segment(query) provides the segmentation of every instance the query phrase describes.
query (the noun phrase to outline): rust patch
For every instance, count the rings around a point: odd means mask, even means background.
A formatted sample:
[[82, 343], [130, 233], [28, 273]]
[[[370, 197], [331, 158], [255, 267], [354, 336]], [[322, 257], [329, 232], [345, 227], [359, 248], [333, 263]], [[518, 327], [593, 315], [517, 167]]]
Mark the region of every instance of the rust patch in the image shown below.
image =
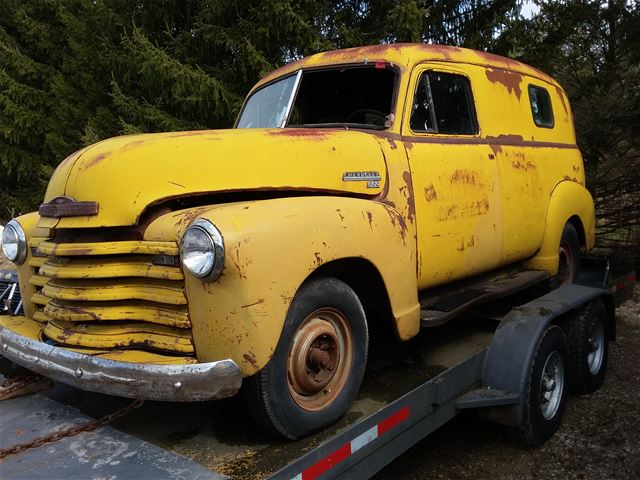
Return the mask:
[[401, 53], [403, 44], [378, 44], [374, 45], [364, 46], [319, 53], [323, 61], [332, 62], [365, 61], [364, 60], [372, 62], [372, 63], [378, 60], [383, 61], [387, 53], [392, 52]]
[[253, 352], [249, 351], [249, 352], [243, 355], [244, 360], [248, 363], [252, 365], [254, 369], [258, 370], [258, 366], [254, 355]]
[[239, 245], [236, 245], [235, 250], [235, 259], [233, 255], [229, 255], [233, 263], [239, 274], [240, 278], [245, 279], [247, 278], [246, 274], [243, 272], [240, 263], [240, 258]]
[[339, 216], [341, 221], [344, 221], [344, 216], [342, 214], [340, 209], [336, 209], [336, 213], [337, 212]]
[[527, 171], [531, 169], [536, 169], [536, 165], [529, 161], [525, 161], [524, 158], [523, 158], [515, 160], [512, 164], [512, 168], [519, 170]]
[[390, 146], [390, 148], [394, 150], [397, 149], [397, 146], [394, 139], [390, 138], [387, 138], [387, 140]]
[[477, 217], [487, 214], [490, 209], [490, 204], [487, 198], [461, 205], [456, 204], [448, 206], [444, 206], [439, 209], [437, 220], [440, 221], [444, 221]]
[[574, 172], [578, 172], [580, 171], [580, 167], [577, 165], [573, 165], [572, 168]]
[[460, 241], [460, 245], [455, 249], [460, 252], [464, 252], [465, 248], [465, 243], [463, 237]]
[[136, 140], [129, 142], [122, 147], [121, 146], [120, 151], [125, 151], [142, 144], [146, 143], [149, 140], [145, 139], [140, 139], [142, 140]]
[[[490, 144], [515, 145], [520, 145], [524, 143], [524, 138], [520, 135], [506, 134], [502, 134], [497, 136], [487, 136], [486, 139]], [[542, 142], [529, 142], [531, 143], [538, 144], [542, 145]]]
[[474, 185], [480, 185], [482, 184], [478, 181], [476, 172], [465, 170], [455, 170], [449, 179], [452, 184], [463, 184], [476, 186]]
[[262, 298], [254, 302], [249, 304], [243, 305], [239, 308], [248, 308], [264, 303], [264, 299]]
[[472, 235], [470, 238], [469, 243], [468, 241], [466, 245], [469, 249], [470, 248], [475, 246], [475, 237]]
[[529, 70], [539, 78], [553, 84], [556, 82], [545, 73], [536, 68], [518, 61], [509, 58], [486, 52], [478, 51], [473, 52], [484, 61], [487, 66], [492, 64], [500, 66], [497, 68], [503, 68], [520, 71], [525, 69]]
[[[165, 134], [163, 138], [174, 138], [185, 137], [204, 136], [208, 136], [213, 137], [219, 134], [219, 132], [212, 130], [198, 130], [194, 131], [182, 131], [174, 132], [170, 134]], [[217, 138], [210, 138], [210, 140], [217, 140]]]
[[489, 146], [493, 152], [494, 155], [494, 159], [499, 153], [502, 153], [502, 146], [498, 144], [491, 144], [490, 142]]
[[415, 206], [413, 190], [412, 177], [410, 172], [406, 171], [403, 174], [403, 178], [406, 184], [407, 190], [407, 202], [408, 206], [407, 219], [411, 222], [413, 222], [415, 215]]
[[514, 93], [517, 98], [520, 99], [522, 92], [520, 85], [522, 82], [522, 74], [511, 71], [499, 69], [487, 68], [485, 72], [487, 79], [494, 84], [498, 83], [503, 85], [509, 93]]
[[269, 129], [265, 130], [265, 134], [276, 137], [299, 138], [314, 141], [322, 141], [331, 137], [335, 133], [327, 129], [306, 128], [279, 128], [275, 129]]
[[430, 202], [438, 199], [437, 194], [433, 184], [430, 184], [429, 187], [425, 187], [424, 192], [425, 190], [425, 197], [428, 203], [429, 202]]
[[398, 211], [391, 207], [385, 204], [385, 208], [390, 218], [390, 220], [393, 226], [399, 226], [402, 239], [404, 244], [407, 231], [407, 226], [405, 221], [402, 215]]
[[404, 141], [404, 143], [406, 150], [410, 150], [409, 151], [413, 149], [413, 143], [409, 141]]
[[315, 260], [316, 258], [316, 263], [318, 266], [322, 265], [323, 261], [323, 260], [320, 255], [320, 252], [314, 252]]
[[81, 166], [82, 171], [83, 170], [87, 170], [97, 165], [101, 162], [111, 154], [111, 150], [106, 152], [102, 153], [94, 157], [89, 161]]
[[190, 224], [194, 220], [200, 216], [205, 212], [211, 208], [210, 206], [204, 206], [200, 207], [196, 207], [185, 212], [181, 212], [175, 215], [174, 218], [177, 218], [175, 226], [179, 228], [186, 224]]
[[578, 183], [579, 183], [576, 177], [571, 177], [567, 175], [565, 175], [564, 178], [564, 180], [571, 181]]
[[419, 49], [428, 53], [433, 54], [439, 54], [447, 60], [451, 59], [452, 55], [460, 53], [463, 51], [460, 47], [441, 45], [436, 45], [422, 44]]
[[372, 212], [368, 211], [367, 212], [366, 211], [367, 215], [368, 222], [370, 226], [370, 229], [372, 229], [372, 222], [373, 216]]

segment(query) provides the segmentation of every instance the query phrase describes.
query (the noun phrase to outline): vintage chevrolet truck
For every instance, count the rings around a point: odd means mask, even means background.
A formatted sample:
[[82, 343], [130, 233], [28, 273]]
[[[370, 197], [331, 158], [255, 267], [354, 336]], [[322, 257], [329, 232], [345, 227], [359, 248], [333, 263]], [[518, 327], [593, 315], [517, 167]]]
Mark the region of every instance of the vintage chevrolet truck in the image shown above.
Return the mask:
[[[572, 282], [580, 255], [594, 246], [594, 209], [576, 142], [568, 99], [560, 85], [547, 75], [522, 63], [487, 53], [440, 45], [375, 45], [316, 54], [287, 65], [263, 78], [250, 92], [232, 130], [145, 134], [108, 139], [75, 152], [57, 166], [39, 211], [10, 220], [3, 233], [3, 252], [17, 267], [25, 315], [0, 317], [1, 355], [36, 372], [83, 389], [136, 398], [177, 401], [197, 401], [229, 397], [242, 392], [252, 414], [266, 428], [293, 439], [326, 426], [341, 416], [356, 396], [365, 370], [371, 322], [389, 322], [399, 340], [410, 340], [421, 328], [443, 324], [474, 303], [542, 281]], [[459, 289], [477, 278], [476, 288]], [[585, 372], [596, 378], [600, 367]]]

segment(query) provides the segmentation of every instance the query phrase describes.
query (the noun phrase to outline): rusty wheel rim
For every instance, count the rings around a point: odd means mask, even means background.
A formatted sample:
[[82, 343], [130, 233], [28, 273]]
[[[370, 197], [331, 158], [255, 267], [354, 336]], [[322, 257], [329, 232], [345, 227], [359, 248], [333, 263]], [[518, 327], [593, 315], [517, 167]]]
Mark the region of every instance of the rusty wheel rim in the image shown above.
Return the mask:
[[287, 373], [289, 391], [294, 401], [301, 407], [310, 411], [322, 410], [332, 403], [342, 390], [347, 381], [353, 356], [353, 339], [351, 329], [347, 319], [341, 312], [331, 308], [322, 308], [308, 315], [300, 325], [295, 333], [289, 353]]
[[572, 283], [574, 279], [574, 271], [573, 264], [574, 266], [573, 255], [574, 255], [573, 251], [568, 243], [561, 243], [559, 251], [559, 262], [558, 277], [563, 285]]

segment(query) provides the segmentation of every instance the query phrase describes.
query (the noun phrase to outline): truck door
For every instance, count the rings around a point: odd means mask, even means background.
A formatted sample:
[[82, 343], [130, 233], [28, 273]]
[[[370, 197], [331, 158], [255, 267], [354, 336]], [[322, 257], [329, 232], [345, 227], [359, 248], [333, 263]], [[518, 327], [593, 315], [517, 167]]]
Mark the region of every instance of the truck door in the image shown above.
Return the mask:
[[417, 225], [418, 279], [420, 289], [436, 285], [493, 269], [501, 263], [503, 234], [501, 185], [498, 166], [487, 145], [481, 143], [473, 95], [472, 82], [464, 72], [448, 65], [433, 63], [420, 66], [413, 71], [404, 117], [402, 138], [406, 149], [413, 180]]

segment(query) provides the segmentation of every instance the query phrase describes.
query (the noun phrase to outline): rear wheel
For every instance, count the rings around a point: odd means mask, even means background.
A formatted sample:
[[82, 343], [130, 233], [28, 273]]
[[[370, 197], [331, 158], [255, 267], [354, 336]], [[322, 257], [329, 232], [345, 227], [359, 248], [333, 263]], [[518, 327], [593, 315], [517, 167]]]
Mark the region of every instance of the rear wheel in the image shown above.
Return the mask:
[[567, 335], [572, 374], [570, 378], [570, 384], [572, 391], [583, 394], [593, 393], [599, 389], [604, 382], [608, 359], [609, 336], [606, 326], [607, 313], [604, 305], [600, 299], [590, 303], [577, 314], [567, 320], [565, 328]]
[[243, 394], [252, 415], [266, 429], [285, 437], [295, 439], [323, 428], [340, 418], [347, 410], [358, 392], [364, 373], [367, 356], [368, 333], [364, 310], [355, 292], [346, 283], [334, 278], [318, 278], [303, 284], [291, 304], [276, 351], [267, 366], [246, 381]]
[[509, 430], [515, 440], [524, 445], [541, 445], [553, 436], [560, 426], [562, 416], [566, 405], [567, 393], [566, 383], [567, 375], [567, 346], [564, 332], [558, 326], [552, 325], [546, 329], [539, 342], [529, 372], [527, 388], [522, 399], [521, 407], [523, 415], [521, 424]]

